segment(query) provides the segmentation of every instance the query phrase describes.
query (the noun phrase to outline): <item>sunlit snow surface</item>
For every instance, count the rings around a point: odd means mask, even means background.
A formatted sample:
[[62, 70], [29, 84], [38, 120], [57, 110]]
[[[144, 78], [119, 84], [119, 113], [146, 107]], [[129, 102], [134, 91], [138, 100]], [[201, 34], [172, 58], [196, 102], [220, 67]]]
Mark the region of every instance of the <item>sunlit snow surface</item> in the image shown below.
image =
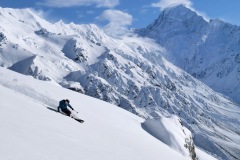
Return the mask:
[[[48, 160], [57, 159], [61, 160], [70, 159], [77, 159], [94, 160], [99, 159], [110, 160], [114, 159], [118, 160], [130, 160], [134, 159], [149, 160], [147, 159], [155, 160], [159, 159], [180, 160], [189, 159], [186, 155], [185, 157], [146, 132], [141, 126], [144, 120], [122, 109], [105, 102], [62, 88], [50, 82], [39, 81], [28, 76], [24, 76], [0, 67], [1, 78], [0, 83], [1, 104], [0, 111], [0, 155], [1, 159], [16, 160], [24, 160], [28, 159], [41, 160]], [[59, 100], [65, 98], [69, 98], [73, 107], [79, 112], [78, 116], [86, 121], [82, 124], [66, 116], [48, 109], [47, 107], [56, 108]], [[211, 159], [215, 159], [204, 153], [198, 151], [199, 158], [206, 156]], [[174, 126], [171, 126], [171, 130], [174, 130]]]

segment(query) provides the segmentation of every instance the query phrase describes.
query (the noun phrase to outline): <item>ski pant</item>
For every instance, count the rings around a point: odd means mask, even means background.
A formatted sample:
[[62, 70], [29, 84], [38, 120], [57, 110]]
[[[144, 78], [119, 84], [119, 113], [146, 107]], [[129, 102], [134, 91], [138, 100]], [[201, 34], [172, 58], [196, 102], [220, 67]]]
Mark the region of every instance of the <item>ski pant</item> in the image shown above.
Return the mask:
[[66, 108], [67, 109], [61, 109], [63, 113], [64, 111], [65, 115], [66, 113], [68, 117], [69, 116], [71, 115], [71, 111]]

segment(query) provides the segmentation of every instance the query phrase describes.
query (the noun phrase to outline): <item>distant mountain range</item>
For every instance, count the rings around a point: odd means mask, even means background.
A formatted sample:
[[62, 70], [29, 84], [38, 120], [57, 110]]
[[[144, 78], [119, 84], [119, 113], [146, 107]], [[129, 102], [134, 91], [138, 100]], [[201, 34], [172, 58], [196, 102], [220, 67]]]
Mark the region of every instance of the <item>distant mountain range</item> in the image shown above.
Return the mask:
[[[4, 67], [23, 74], [32, 76], [37, 79], [47, 81], [114, 104], [144, 118], [156, 118], [162, 115], [168, 116], [174, 114], [180, 118], [184, 126], [191, 130], [196, 145], [223, 159], [238, 159], [240, 144], [240, 115], [239, 106], [221, 94], [214, 91], [203, 83], [193, 77], [194, 76], [207, 83], [219, 79], [219, 83], [214, 83], [216, 87], [225, 82], [230, 83], [227, 75], [234, 74], [238, 63], [235, 53], [231, 56], [226, 53], [217, 53], [224, 50], [218, 48], [227, 40], [220, 37], [212, 40], [217, 34], [205, 32], [208, 26], [214, 28], [215, 24], [226, 24], [217, 20], [208, 23], [194, 12], [182, 6], [166, 9], [155, 22], [145, 29], [135, 31], [143, 36], [147, 36], [156, 39], [159, 44], [155, 43], [152, 39], [140, 37], [134, 34], [132, 36], [115, 38], [110, 36], [93, 24], [86, 25], [66, 24], [61, 21], [52, 24], [41, 18], [29, 9], [12, 9], [0, 8], [0, 66]], [[225, 71], [218, 60], [225, 58], [227, 67], [230, 62], [236, 67], [229, 72]], [[207, 42], [211, 47], [203, 49]], [[237, 78], [231, 79], [231, 83], [237, 82]], [[214, 75], [222, 70], [220, 76]], [[214, 55], [212, 60], [208, 54]], [[209, 66], [211, 61], [217, 62]], [[200, 74], [203, 69], [206, 73]], [[222, 33], [217, 36], [224, 36]], [[202, 50], [207, 51], [202, 54]], [[230, 84], [230, 89], [234, 88]], [[195, 50], [199, 52], [190, 52]], [[172, 64], [176, 64], [179, 68]]]

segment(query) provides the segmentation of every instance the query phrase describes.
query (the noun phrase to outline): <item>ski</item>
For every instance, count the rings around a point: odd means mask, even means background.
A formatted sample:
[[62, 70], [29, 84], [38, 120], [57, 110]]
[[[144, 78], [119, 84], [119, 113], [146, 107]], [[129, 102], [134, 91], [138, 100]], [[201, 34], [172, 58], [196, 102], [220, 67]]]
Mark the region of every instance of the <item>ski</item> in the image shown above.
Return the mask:
[[74, 118], [75, 120], [81, 123], [85, 122], [83, 121], [85, 120], [77, 119]]

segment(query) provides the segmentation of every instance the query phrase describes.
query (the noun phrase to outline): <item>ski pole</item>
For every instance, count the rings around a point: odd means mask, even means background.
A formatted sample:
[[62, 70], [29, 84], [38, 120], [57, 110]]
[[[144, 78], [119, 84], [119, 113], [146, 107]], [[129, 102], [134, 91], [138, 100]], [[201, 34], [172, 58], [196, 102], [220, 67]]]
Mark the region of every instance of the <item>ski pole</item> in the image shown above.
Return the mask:
[[79, 112], [77, 111], [73, 110], [77, 113]]

